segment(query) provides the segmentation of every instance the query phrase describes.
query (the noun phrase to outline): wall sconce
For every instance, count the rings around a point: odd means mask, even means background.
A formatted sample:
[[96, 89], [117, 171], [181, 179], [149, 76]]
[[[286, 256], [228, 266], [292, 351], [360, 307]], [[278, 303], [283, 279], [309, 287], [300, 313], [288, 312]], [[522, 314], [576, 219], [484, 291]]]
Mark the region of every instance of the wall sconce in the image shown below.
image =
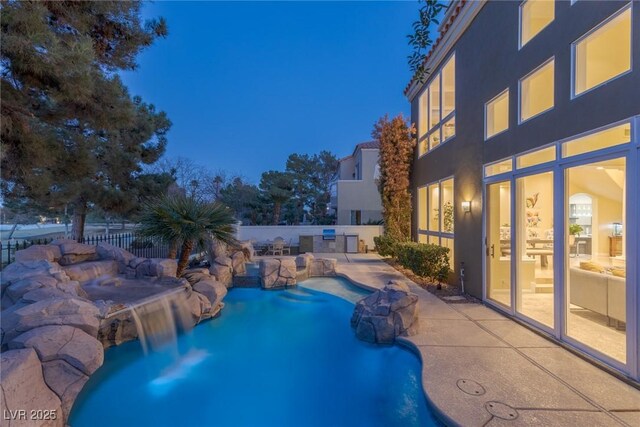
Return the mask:
[[468, 213], [471, 212], [471, 201], [462, 201], [461, 206], [464, 213]]

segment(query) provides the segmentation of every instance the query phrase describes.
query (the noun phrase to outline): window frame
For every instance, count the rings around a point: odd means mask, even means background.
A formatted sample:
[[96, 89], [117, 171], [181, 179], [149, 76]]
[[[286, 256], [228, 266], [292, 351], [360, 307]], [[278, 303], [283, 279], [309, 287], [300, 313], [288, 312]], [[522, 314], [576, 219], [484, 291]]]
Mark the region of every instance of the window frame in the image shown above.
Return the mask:
[[524, 43], [522, 43], [523, 6], [530, 0], [522, 0], [519, 6], [518, 37], [518, 50], [520, 50], [535, 38], [539, 34], [546, 28], [554, 22], [556, 18], [555, 8], [557, 3], [556, 0], [550, 0], [555, 4], [553, 5], [554, 11], [554, 15], [552, 20], [550, 21], [528, 40]]
[[[425, 129], [418, 129], [419, 136], [417, 144], [418, 158], [422, 157], [441, 146], [445, 143], [455, 138], [457, 132], [454, 127], [454, 134], [443, 140], [443, 125], [456, 116], [456, 88], [454, 84], [454, 109], [446, 115], [443, 115], [443, 110], [444, 92], [442, 84], [443, 80], [443, 70], [450, 62], [456, 56], [456, 52], [452, 52], [446, 59], [441, 62], [441, 65], [436, 73], [431, 73], [434, 77], [429, 81], [425, 82], [424, 88], [418, 97], [419, 122], [420, 120], [421, 109], [422, 103], [419, 98], [427, 96], [427, 115], [425, 119]], [[431, 98], [430, 87], [438, 78], [439, 94], [439, 113], [440, 119], [431, 128]], [[431, 149], [430, 139], [433, 134], [439, 135], [439, 143]], [[456, 75], [457, 64], [454, 68], [454, 82]], [[425, 144], [425, 150], [421, 149], [421, 144]]]
[[[570, 81], [571, 95], [570, 99], [572, 100], [577, 98], [596, 89], [628, 74], [633, 72], [634, 33], [633, 16], [633, 0], [628, 3], [590, 29], [571, 44], [571, 70]], [[609, 23], [626, 11], [628, 9], [630, 10], [631, 20], [630, 49], [630, 65], [629, 69], [577, 94], [576, 93], [576, 79], [577, 75], [576, 58], [576, 51], [577, 45]]]
[[[525, 123], [550, 111], [554, 109], [556, 105], [555, 100], [555, 92], [556, 88], [555, 79], [556, 70], [555, 65], [555, 55], [549, 58], [525, 75], [518, 80], [518, 112], [517, 117], [518, 121], [518, 125]], [[553, 63], [553, 104], [552, 106], [533, 115], [523, 120], [522, 117], [522, 84], [525, 80], [541, 70], [545, 67], [551, 63]]]
[[[425, 188], [426, 192], [426, 205], [425, 207], [427, 216], [426, 229], [421, 229], [419, 226], [419, 218], [420, 212], [418, 212], [417, 236], [421, 235], [430, 236], [438, 238], [438, 245], [441, 246], [441, 239], [443, 238], [450, 239], [455, 241], [455, 226], [456, 222], [455, 203], [455, 191], [456, 187], [454, 174], [431, 182], [429, 182], [417, 188]], [[442, 213], [443, 198], [442, 183], [450, 180], [452, 181], [453, 209], [454, 209], [453, 232], [446, 232], [442, 231], [441, 224], [443, 220]], [[429, 189], [432, 185], [436, 185], [438, 190], [438, 213], [439, 217], [438, 222], [438, 231], [430, 230], [430, 219], [431, 203]]]
[[[510, 128], [510, 98], [510, 93], [509, 86], [485, 103], [484, 108], [484, 140], [487, 141], [509, 130]], [[506, 93], [507, 95], [507, 127], [504, 129], [489, 136], [488, 135], [488, 106]]]

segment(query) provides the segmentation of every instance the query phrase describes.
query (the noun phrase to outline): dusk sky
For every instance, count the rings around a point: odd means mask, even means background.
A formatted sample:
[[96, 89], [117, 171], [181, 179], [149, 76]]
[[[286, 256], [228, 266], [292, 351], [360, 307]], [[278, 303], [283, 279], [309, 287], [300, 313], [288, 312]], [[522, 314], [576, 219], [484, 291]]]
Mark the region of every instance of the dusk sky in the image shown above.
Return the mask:
[[380, 2], [162, 2], [148, 3], [144, 10], [145, 18], [163, 16], [168, 21], [169, 37], [158, 41], [138, 57], [139, 69], [122, 75], [133, 96], [140, 95], [158, 109], [166, 111], [173, 124], [166, 157], [187, 157], [214, 170], [220, 169], [240, 174], [256, 184], [262, 172], [269, 169], [282, 170], [289, 153], [315, 153], [326, 148], [340, 157], [350, 154], [355, 144], [369, 139], [374, 122], [382, 115], [408, 114], [410, 109], [402, 91], [411, 76], [405, 59], [410, 52], [406, 37], [417, 15], [418, 1]]

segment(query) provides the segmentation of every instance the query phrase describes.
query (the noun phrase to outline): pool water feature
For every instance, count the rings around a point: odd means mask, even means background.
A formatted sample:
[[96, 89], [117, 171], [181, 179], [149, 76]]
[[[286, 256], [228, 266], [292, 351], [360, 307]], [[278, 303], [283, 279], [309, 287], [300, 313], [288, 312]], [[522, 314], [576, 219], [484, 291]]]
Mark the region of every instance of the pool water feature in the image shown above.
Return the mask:
[[[271, 291], [256, 289], [232, 289], [227, 296], [222, 317], [198, 325], [192, 332], [178, 336], [178, 358], [171, 349], [153, 352], [145, 357], [138, 342], [131, 342], [106, 350], [104, 364], [86, 384], [72, 411], [69, 424], [74, 427], [127, 426], [249, 426], [254, 427], [283, 426], [422, 426], [439, 425], [429, 410], [421, 387], [421, 367], [417, 355], [400, 346], [374, 346], [357, 340], [349, 325], [353, 304], [341, 298], [309, 288], [302, 282], [298, 289]], [[323, 277], [324, 286], [345, 287], [345, 281]]]

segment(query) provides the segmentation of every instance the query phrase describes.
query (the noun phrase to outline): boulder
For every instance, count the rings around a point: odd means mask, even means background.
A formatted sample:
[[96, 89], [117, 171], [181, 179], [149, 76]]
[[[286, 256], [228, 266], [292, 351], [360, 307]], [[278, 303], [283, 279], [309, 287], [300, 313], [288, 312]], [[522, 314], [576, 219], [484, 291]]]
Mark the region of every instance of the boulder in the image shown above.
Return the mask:
[[88, 261], [97, 260], [98, 258], [97, 250], [96, 246], [73, 242], [66, 242], [67, 241], [58, 245], [62, 255], [59, 261], [58, 261], [60, 265], [70, 265]]
[[262, 287], [267, 289], [273, 287], [277, 281], [279, 276], [280, 263], [280, 259], [261, 259], [259, 266], [259, 275], [261, 279]]
[[277, 258], [275, 259], [264, 259], [260, 261], [259, 269], [259, 273], [261, 280], [262, 288], [267, 289], [280, 288], [297, 284], [296, 277], [296, 266], [295, 259], [291, 258]]
[[45, 326], [32, 329], [20, 335], [11, 341], [8, 345], [10, 349], [34, 348], [42, 362], [46, 362], [58, 359], [63, 360], [86, 375], [90, 375], [102, 365], [104, 358], [103, 346], [98, 340], [79, 329], [69, 326], [63, 325], [59, 326]]
[[15, 261], [20, 262], [46, 260], [44, 261], [57, 262], [62, 256], [59, 246], [53, 245], [32, 245], [25, 249], [15, 252]]
[[232, 269], [234, 275], [242, 274], [246, 274], [246, 259], [245, 255], [243, 251], [238, 251], [233, 254], [231, 258], [232, 262]]
[[409, 336], [417, 333], [418, 325], [418, 311], [417, 306], [418, 296], [410, 291], [409, 287], [402, 282], [392, 281], [383, 288], [360, 300], [356, 305], [351, 321], [351, 326], [355, 329], [356, 335], [361, 340], [374, 343], [385, 344], [393, 343], [398, 336]]
[[[191, 323], [187, 325], [181, 325], [185, 328], [190, 328], [201, 321], [203, 317], [203, 313], [208, 307], [208, 311], [210, 311], [211, 307], [210, 303], [207, 298], [203, 295], [196, 292], [192, 292], [185, 300], [184, 305], [191, 317]], [[180, 310], [179, 308], [176, 310]]]
[[120, 345], [121, 343], [133, 340], [137, 338], [138, 334], [135, 323], [131, 315], [131, 311], [127, 310], [111, 316], [102, 320], [100, 324], [97, 338], [105, 348], [115, 345]]
[[153, 258], [149, 260], [149, 270], [150, 276], [159, 277], [176, 277], [177, 267], [177, 261], [172, 259], [164, 258]]
[[226, 266], [231, 268], [233, 264], [231, 258], [227, 256], [219, 256], [214, 259], [214, 263], [219, 265]]
[[133, 254], [123, 249], [107, 243], [99, 243], [96, 249], [96, 253], [101, 260], [113, 260], [118, 262], [119, 270], [120, 273], [126, 273], [126, 268], [129, 264], [136, 256]]
[[223, 283], [226, 287], [230, 287], [232, 283], [232, 271], [231, 267], [223, 265], [217, 264], [213, 264], [209, 270], [211, 275], [215, 277], [217, 281]]
[[15, 302], [28, 292], [34, 290], [41, 288], [55, 288], [58, 281], [53, 277], [49, 275], [40, 275], [26, 278], [12, 283], [6, 290], [6, 294]]
[[38, 261], [29, 261], [19, 262], [17, 261], [10, 264], [3, 269], [0, 279], [2, 286], [2, 291], [11, 283], [28, 278], [36, 276], [51, 276], [59, 280], [68, 280], [68, 278], [58, 263], [42, 260]]
[[239, 242], [239, 246], [240, 250], [244, 253], [246, 261], [251, 262], [252, 262], [254, 258], [255, 250], [251, 241], [242, 241], [244, 242]]
[[63, 267], [70, 279], [78, 282], [85, 283], [106, 275], [111, 276], [117, 275], [119, 270], [117, 262], [112, 260], [104, 260], [102, 261], [92, 261], [74, 265]]
[[337, 259], [328, 258], [317, 258], [310, 261], [309, 272], [310, 277], [324, 276], [332, 276], [336, 274]]
[[88, 299], [88, 295], [79, 282], [70, 280], [66, 282], [58, 282], [56, 285], [56, 289], [60, 290], [69, 296], [84, 299]]
[[28, 303], [32, 303], [48, 299], [55, 298], [68, 298], [70, 295], [63, 291], [56, 288], [40, 288], [38, 289], [32, 290], [26, 293], [22, 297], [22, 301]]
[[211, 277], [208, 269], [204, 268], [193, 268], [184, 271], [181, 277], [185, 279], [192, 285], [204, 279]]
[[306, 269], [314, 259], [314, 257], [312, 253], [303, 253], [305, 254], [298, 255], [295, 260], [297, 269]]
[[228, 257], [228, 245], [220, 241], [211, 239], [207, 241], [207, 253], [211, 261], [212, 261], [219, 257]]
[[221, 303], [223, 298], [228, 293], [226, 286], [222, 283], [209, 278], [209, 279], [202, 280], [194, 285], [193, 286], [194, 291], [203, 295], [207, 297], [213, 307], [214, 307]]
[[3, 317], [4, 342], [9, 342], [19, 335], [32, 329], [49, 325], [69, 325], [80, 329], [94, 337], [98, 334], [100, 310], [92, 303], [74, 298], [55, 298], [41, 301], [21, 307], [12, 306]]
[[89, 378], [89, 377], [63, 360], [53, 360], [42, 364], [45, 382], [58, 396], [61, 402], [64, 418], [68, 419], [72, 407], [78, 395]]
[[64, 426], [64, 418], [61, 409], [61, 402], [57, 395], [50, 389], [44, 381], [42, 367], [35, 350], [30, 348], [24, 349], [7, 351], [0, 354], [0, 371], [3, 413], [22, 410], [27, 411], [27, 415], [33, 410], [38, 411], [45, 411], [56, 416], [54, 420], [42, 420], [35, 424], [28, 416], [23, 420], [13, 420], [6, 424], [13, 427], [24, 426], [35, 426], [60, 427]]

